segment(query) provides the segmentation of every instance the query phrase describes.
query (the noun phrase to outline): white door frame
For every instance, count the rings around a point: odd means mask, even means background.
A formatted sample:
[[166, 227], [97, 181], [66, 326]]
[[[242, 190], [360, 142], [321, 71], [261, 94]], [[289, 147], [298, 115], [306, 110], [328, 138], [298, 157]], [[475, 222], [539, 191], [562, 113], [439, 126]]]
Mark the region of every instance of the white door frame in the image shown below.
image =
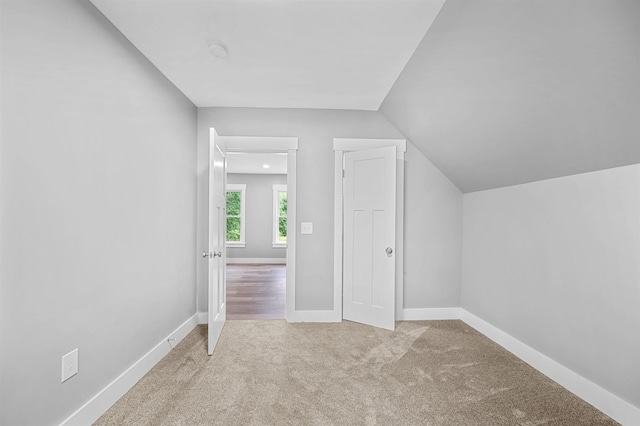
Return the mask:
[[255, 137], [233, 136], [220, 136], [224, 141], [227, 152], [258, 152], [287, 153], [287, 237], [286, 260], [286, 306], [285, 317], [288, 322], [294, 321], [295, 315], [295, 282], [296, 226], [297, 222], [296, 215], [297, 192], [296, 181], [296, 156], [298, 148], [298, 137]]
[[406, 148], [406, 139], [379, 139], [347, 138], [333, 138], [334, 160], [334, 308], [334, 312], [339, 314], [340, 321], [342, 319], [343, 301], [343, 177], [344, 152], [395, 146], [396, 148], [396, 174], [397, 178], [396, 197], [396, 243], [395, 247], [396, 263], [395, 283], [396, 287], [396, 296], [395, 315], [397, 320], [403, 308], [403, 278], [404, 274], [403, 267], [404, 243], [404, 167]]

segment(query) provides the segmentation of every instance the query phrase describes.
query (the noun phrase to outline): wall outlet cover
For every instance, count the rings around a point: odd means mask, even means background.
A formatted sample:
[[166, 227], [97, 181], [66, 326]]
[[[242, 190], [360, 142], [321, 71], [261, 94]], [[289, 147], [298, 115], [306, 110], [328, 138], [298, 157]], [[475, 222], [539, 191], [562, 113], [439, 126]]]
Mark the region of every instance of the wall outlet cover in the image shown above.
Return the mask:
[[301, 234], [313, 234], [313, 223], [311, 222], [301, 222]]
[[78, 347], [67, 354], [62, 356], [61, 375], [61, 382], [64, 382], [78, 373]]

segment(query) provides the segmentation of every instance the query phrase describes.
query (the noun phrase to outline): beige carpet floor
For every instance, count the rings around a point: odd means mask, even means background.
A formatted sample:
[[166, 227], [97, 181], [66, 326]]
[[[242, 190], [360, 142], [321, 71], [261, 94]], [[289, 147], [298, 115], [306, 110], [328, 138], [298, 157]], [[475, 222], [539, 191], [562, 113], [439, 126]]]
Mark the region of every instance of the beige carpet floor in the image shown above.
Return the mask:
[[96, 425], [454, 425], [609, 425], [617, 423], [485, 337], [461, 321], [432, 321], [398, 322], [394, 333], [350, 322], [327, 324], [288, 324], [284, 321], [228, 321], [213, 356], [206, 356], [206, 326], [199, 326], [97, 421]]

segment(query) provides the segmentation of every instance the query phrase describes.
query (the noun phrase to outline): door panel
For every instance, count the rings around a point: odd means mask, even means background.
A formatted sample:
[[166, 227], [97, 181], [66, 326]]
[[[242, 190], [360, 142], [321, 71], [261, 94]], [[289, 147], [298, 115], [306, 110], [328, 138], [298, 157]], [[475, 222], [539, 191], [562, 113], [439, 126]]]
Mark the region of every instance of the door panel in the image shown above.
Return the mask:
[[[385, 211], [377, 210], [372, 211], [372, 242], [371, 247], [373, 248], [372, 259], [372, 307], [384, 308], [385, 304], [384, 295], [385, 285], [390, 285], [385, 280], [385, 262], [386, 252], [375, 248], [386, 248], [386, 237], [384, 234], [386, 218]], [[395, 268], [395, 260], [394, 265]]]
[[395, 257], [393, 253], [396, 239], [395, 231], [396, 193], [396, 147], [388, 147], [378, 149], [350, 152], [345, 154], [345, 175], [343, 183], [344, 203], [344, 225], [343, 318], [354, 321], [393, 330], [395, 321]]
[[226, 153], [224, 145], [213, 128], [210, 139], [209, 180], [209, 238], [208, 263], [208, 355], [212, 354], [220, 335], [226, 319], [226, 276], [225, 272], [226, 256]]

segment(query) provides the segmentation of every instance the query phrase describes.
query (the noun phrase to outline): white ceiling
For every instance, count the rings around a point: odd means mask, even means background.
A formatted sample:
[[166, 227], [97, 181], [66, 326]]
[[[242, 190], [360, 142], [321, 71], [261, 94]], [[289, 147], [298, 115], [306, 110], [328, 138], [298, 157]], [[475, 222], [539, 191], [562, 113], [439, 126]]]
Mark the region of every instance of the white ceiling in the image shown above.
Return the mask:
[[[227, 152], [227, 173], [254, 174], [287, 174], [287, 154], [283, 153], [243, 153]], [[270, 166], [267, 168], [263, 167], [266, 165]]]
[[[437, 15], [445, 0], [218, 0], [199, 1], [191, 0], [91, 0], [96, 7], [177, 87], [197, 106], [317, 108], [338, 109], [377, 110]], [[217, 60], [208, 53], [208, 45], [216, 40], [228, 47], [228, 57]]]
[[[317, 108], [379, 111], [465, 193], [636, 163], [640, 161], [640, 56], [638, 50], [640, 35], [640, 1], [616, 0], [553, 0], [426, 0], [90, 0], [195, 106]], [[228, 46], [228, 58], [215, 60], [208, 52], [208, 45], [215, 40]]]

